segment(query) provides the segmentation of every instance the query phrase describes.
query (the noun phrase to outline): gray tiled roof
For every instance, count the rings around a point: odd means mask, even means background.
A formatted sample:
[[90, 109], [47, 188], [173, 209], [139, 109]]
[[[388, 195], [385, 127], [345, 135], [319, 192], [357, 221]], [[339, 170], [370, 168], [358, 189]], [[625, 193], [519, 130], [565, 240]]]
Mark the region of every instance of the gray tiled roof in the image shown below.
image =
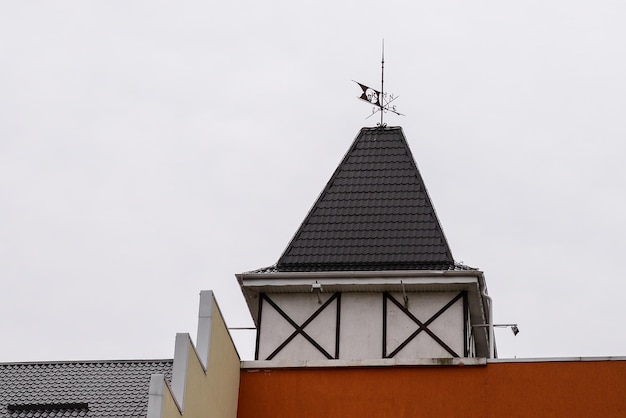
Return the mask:
[[400, 127], [362, 128], [354, 142], [276, 265], [277, 271], [391, 270], [407, 269], [451, 270], [455, 268], [454, 260], [416, 164]]
[[[70, 417], [146, 417], [149, 385], [151, 374], [164, 374], [169, 381], [171, 376], [172, 360], [143, 360], [139, 361], [93, 361], [71, 362], [29, 363], [0, 363], [0, 418], [43, 417], [47, 418]], [[19, 410], [9, 410], [9, 404], [14, 409], [23, 409], [29, 405], [34, 408], [44, 406], [43, 409]], [[83, 403], [87, 403], [87, 409], [79, 407]], [[75, 408], [67, 408], [71, 403]], [[66, 408], [58, 408], [64, 404]], [[56, 409], [49, 405], [57, 405]]]

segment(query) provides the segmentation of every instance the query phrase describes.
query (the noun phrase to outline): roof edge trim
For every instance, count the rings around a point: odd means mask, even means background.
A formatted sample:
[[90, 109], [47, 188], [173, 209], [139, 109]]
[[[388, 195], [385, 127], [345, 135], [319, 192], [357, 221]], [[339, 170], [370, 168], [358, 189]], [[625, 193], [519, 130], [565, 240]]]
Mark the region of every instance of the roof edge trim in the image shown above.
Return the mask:
[[293, 361], [241, 361], [241, 370], [273, 369], [286, 368], [332, 368], [339, 367], [343, 368], [350, 367], [443, 367], [457, 366], [455, 367], [470, 366], [487, 366], [487, 359], [482, 357], [475, 358], [431, 358], [409, 359], [398, 359], [394, 358], [384, 359], [350, 360], [315, 360]]
[[477, 270], [398, 270], [390, 271], [386, 270], [376, 271], [343, 271], [309, 272], [285, 272], [261, 273], [251, 272], [236, 274], [236, 277], [241, 285], [245, 280], [260, 279], [292, 279], [296, 280], [313, 278], [317, 279], [322, 278], [395, 278], [422, 277], [456, 277], [463, 276], [484, 277], [483, 271]]

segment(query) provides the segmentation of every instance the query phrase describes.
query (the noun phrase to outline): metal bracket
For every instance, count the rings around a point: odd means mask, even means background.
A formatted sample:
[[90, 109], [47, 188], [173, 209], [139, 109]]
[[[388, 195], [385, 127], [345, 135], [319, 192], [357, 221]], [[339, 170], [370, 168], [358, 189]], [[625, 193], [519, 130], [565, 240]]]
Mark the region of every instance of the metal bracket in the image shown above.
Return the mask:
[[317, 281], [311, 285], [311, 292], [315, 293], [317, 295], [318, 303], [318, 304], [322, 304], [321, 298], [320, 295], [323, 290], [322, 285]]
[[407, 309], [408, 309], [409, 301], [409, 299], [406, 293], [403, 281], [401, 279], [401, 283], [403, 295], [404, 308]]

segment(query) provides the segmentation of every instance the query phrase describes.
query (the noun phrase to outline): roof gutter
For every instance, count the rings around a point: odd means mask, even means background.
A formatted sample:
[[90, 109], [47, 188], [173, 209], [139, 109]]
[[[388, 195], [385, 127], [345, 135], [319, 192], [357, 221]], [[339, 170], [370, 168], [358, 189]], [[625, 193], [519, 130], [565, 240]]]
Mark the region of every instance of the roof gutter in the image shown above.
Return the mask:
[[419, 277], [431, 277], [435, 276], [448, 277], [471, 276], [478, 277], [484, 284], [484, 276], [482, 271], [478, 270], [403, 270], [381, 271], [371, 271], [335, 271], [329, 272], [325, 271], [321, 272], [283, 272], [261, 273], [252, 272], [235, 274], [240, 284], [247, 280], [257, 280], [270, 279], [275, 280], [286, 279], [293, 280], [304, 279], [335, 278], [390, 278]]
[[489, 358], [494, 359], [495, 357], [495, 349], [494, 332], [493, 317], [492, 302], [492, 298], [486, 293], [487, 289], [483, 286], [482, 292], [482, 296], [487, 299], [488, 303], [486, 307], [488, 319], [489, 343], [489, 348], [490, 354]]

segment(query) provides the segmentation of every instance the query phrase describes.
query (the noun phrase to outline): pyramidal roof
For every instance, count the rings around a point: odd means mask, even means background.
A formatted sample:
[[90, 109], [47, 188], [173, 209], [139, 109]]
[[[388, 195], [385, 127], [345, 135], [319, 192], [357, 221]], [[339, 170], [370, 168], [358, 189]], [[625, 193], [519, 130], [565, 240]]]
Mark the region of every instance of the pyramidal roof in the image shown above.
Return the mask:
[[416, 164], [400, 127], [362, 128], [353, 143], [277, 263], [275, 271], [303, 271], [403, 270], [408, 269], [448, 270], [455, 268], [454, 260]]

